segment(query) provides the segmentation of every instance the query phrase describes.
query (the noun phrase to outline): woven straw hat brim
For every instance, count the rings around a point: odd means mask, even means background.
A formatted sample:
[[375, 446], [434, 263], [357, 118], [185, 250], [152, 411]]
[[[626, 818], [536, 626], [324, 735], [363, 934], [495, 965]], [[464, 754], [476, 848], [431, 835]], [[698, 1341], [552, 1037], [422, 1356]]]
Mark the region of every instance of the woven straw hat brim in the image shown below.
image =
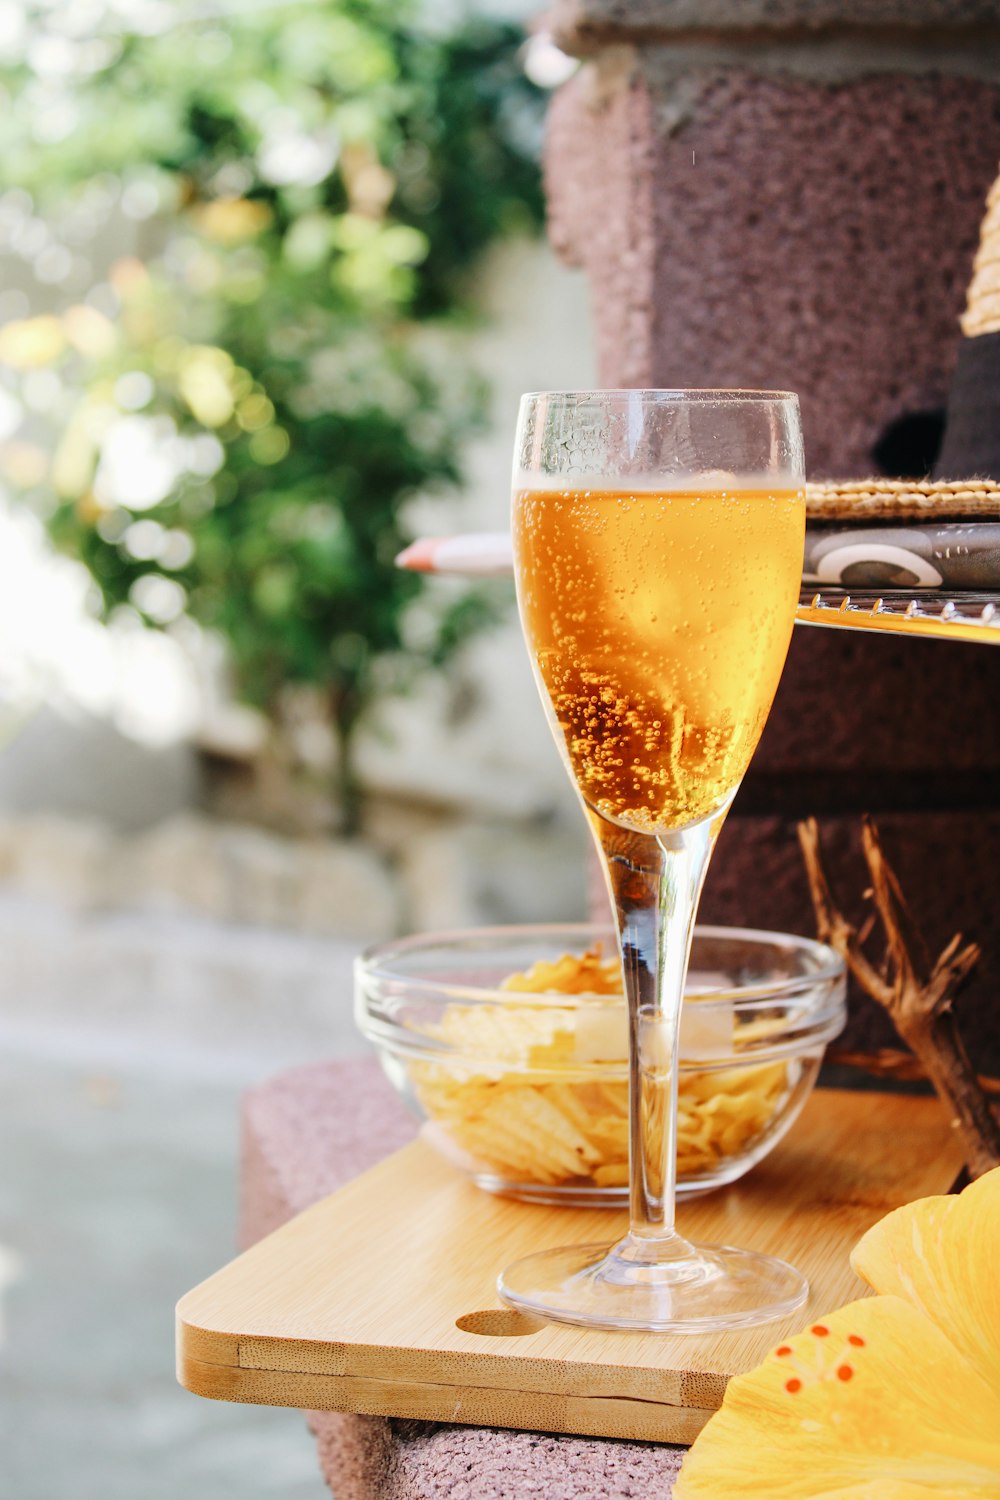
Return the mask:
[[874, 478], [866, 480], [810, 483], [806, 486], [806, 515], [811, 522], [835, 521], [882, 522], [917, 520], [925, 522], [1000, 518], [1000, 483], [986, 479], [958, 481], [904, 481]]

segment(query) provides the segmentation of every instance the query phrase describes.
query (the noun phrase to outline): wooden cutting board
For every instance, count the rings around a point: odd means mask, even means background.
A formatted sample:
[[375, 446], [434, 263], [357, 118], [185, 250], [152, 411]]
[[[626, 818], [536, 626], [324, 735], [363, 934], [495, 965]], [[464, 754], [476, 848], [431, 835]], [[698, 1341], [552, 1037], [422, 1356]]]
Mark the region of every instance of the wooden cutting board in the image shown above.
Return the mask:
[[197, 1395], [234, 1401], [688, 1444], [720, 1403], [730, 1375], [754, 1367], [782, 1336], [865, 1292], [848, 1265], [849, 1252], [861, 1233], [891, 1208], [921, 1196], [948, 1191], [961, 1167], [960, 1152], [940, 1104], [932, 1098], [817, 1090], [790, 1135], [743, 1182], [680, 1207], [679, 1228], [696, 1241], [731, 1243], [783, 1256], [809, 1275], [809, 1305], [784, 1322], [722, 1335], [604, 1333], [536, 1322], [499, 1305], [494, 1281], [501, 1266], [530, 1251], [563, 1244], [613, 1241], [625, 1226], [621, 1211], [528, 1206], [483, 1194], [418, 1140], [274, 1232], [181, 1299], [177, 1315], [178, 1376]]

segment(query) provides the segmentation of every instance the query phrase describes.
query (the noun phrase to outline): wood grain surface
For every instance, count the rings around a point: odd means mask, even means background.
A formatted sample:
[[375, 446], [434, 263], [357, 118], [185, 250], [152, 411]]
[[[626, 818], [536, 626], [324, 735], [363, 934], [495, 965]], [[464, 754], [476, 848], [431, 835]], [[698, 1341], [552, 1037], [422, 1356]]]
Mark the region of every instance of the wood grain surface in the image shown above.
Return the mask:
[[730, 1375], [754, 1367], [783, 1335], [865, 1292], [848, 1265], [849, 1252], [861, 1233], [891, 1208], [920, 1196], [948, 1191], [962, 1164], [954, 1135], [936, 1099], [825, 1090], [816, 1092], [789, 1137], [740, 1184], [681, 1206], [678, 1227], [693, 1240], [735, 1244], [783, 1256], [809, 1275], [810, 1303], [787, 1321], [721, 1335], [613, 1334], [536, 1322], [498, 1305], [494, 1279], [504, 1264], [530, 1251], [563, 1244], [613, 1241], [625, 1227], [622, 1212], [524, 1205], [484, 1194], [418, 1140], [289, 1222], [183, 1297], [177, 1311], [178, 1379], [195, 1394], [225, 1400], [625, 1438], [689, 1443], [720, 1402]]

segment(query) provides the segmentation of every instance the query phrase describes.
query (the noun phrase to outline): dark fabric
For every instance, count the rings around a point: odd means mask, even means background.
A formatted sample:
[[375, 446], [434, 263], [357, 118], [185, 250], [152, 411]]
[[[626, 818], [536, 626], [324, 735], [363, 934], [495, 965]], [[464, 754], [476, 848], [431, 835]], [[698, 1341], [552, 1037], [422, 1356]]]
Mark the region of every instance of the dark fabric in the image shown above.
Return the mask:
[[932, 474], [935, 479], [956, 480], [977, 477], [1000, 479], [1000, 331], [962, 340], [949, 397], [944, 441]]

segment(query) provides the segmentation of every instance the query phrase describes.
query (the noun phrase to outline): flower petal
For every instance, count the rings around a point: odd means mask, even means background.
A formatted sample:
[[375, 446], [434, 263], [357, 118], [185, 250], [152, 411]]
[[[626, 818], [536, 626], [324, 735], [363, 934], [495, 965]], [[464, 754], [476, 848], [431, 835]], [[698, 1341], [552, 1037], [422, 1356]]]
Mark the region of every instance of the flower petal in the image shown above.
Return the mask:
[[821, 1500], [969, 1500], [970, 1495], [977, 1493], [966, 1488], [942, 1487], [936, 1483], [925, 1485], [918, 1482], [901, 1481], [897, 1482], [876, 1479], [856, 1486], [823, 1492]]
[[1000, 1171], [997, 1167], [954, 1196], [920, 1199], [889, 1214], [861, 1238], [850, 1259], [855, 1271], [878, 1292], [902, 1297], [929, 1317], [995, 1388], [998, 1405], [997, 1423], [1000, 1427], [1000, 1274], [996, 1271], [1000, 1240]]
[[942, 1332], [908, 1303], [895, 1297], [877, 1297], [847, 1305], [780, 1345], [759, 1368], [730, 1381], [722, 1407], [703, 1430], [683, 1463], [673, 1500], [754, 1500], [812, 1500], [844, 1493], [882, 1499], [922, 1495], [975, 1497], [1000, 1494], [1000, 1432], [996, 1388], [977, 1373]]

